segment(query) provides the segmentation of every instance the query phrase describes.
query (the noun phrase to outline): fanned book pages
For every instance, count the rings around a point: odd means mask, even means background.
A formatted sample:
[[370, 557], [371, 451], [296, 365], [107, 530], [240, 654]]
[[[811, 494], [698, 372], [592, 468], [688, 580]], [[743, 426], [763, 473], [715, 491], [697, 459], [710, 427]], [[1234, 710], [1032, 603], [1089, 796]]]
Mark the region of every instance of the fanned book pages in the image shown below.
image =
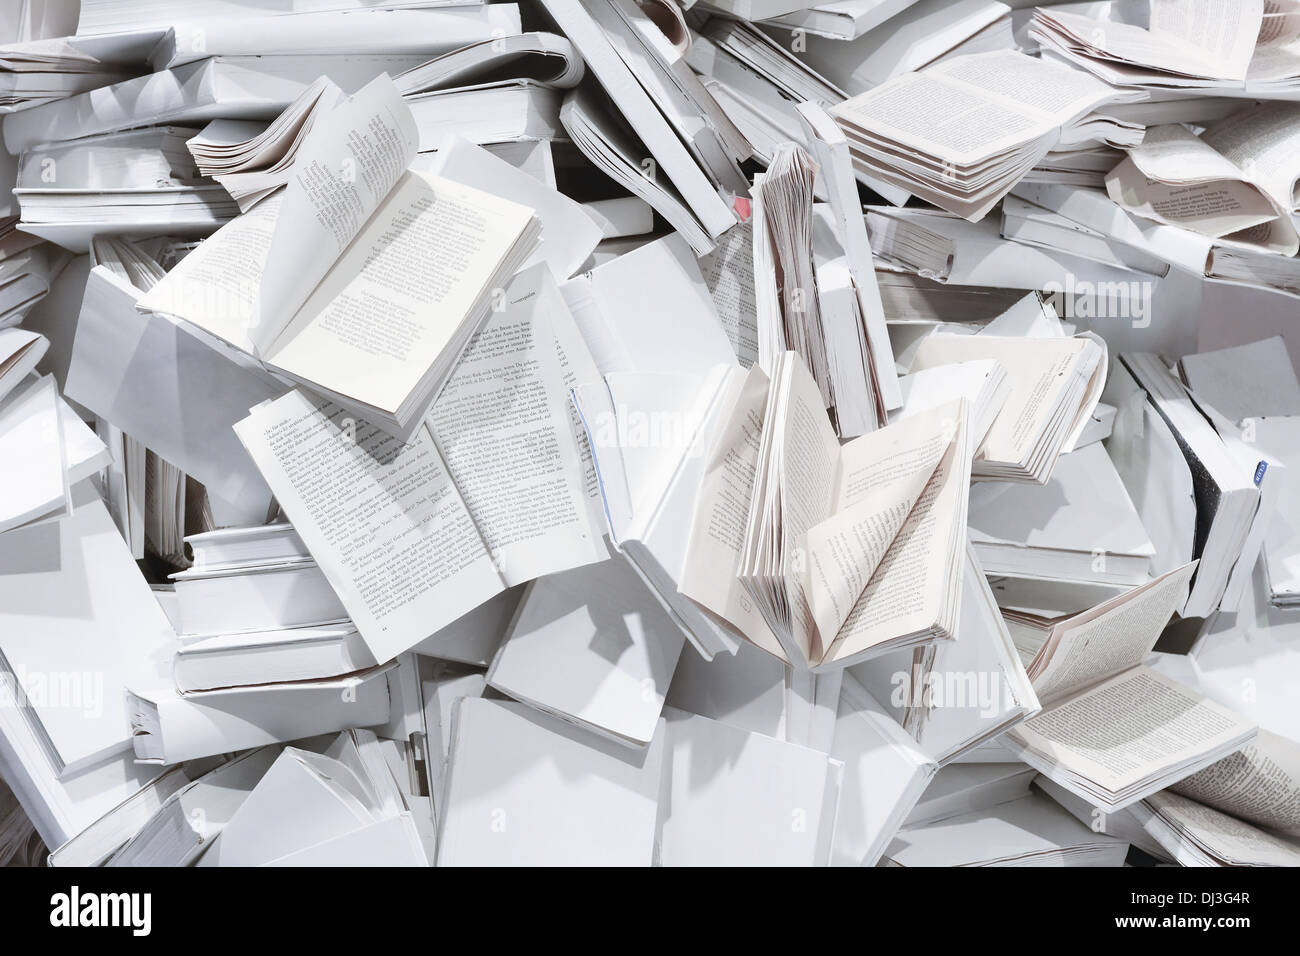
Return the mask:
[[989, 335], [965, 336], [938, 333], [923, 340], [913, 356], [912, 371], [921, 371], [942, 365], [979, 359], [994, 359], [1007, 371], [1009, 394], [971, 468], [975, 478], [1043, 483], [1051, 476], [1059, 455], [1072, 449], [1101, 396], [1107, 373], [1107, 349], [1099, 337], [1088, 335], [1057, 339], [1045, 339]]
[[953, 638], [958, 605], [971, 449], [965, 399], [923, 412], [840, 447], [825, 416], [813, 378], [795, 353], [784, 353], [768, 389], [755, 369], [710, 452], [694, 521], [682, 589], [691, 598], [733, 624], [752, 641], [798, 667], [835, 668], [900, 647]]

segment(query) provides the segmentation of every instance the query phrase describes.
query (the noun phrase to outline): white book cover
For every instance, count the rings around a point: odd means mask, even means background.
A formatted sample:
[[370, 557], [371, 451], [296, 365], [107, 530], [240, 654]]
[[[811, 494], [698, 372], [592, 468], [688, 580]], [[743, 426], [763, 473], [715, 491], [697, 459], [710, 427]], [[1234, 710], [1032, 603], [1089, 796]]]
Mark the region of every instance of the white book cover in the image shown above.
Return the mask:
[[123, 690], [133, 682], [169, 680], [168, 663], [177, 638], [103, 505], [89, 488], [78, 489], [74, 513], [66, 518], [0, 535], [0, 652], [47, 744], [61, 769], [76, 770], [130, 747], [131, 731]]
[[822, 753], [799, 745], [751, 733], [700, 716], [669, 710], [666, 714], [668, 753], [659, 810], [657, 861], [662, 866], [825, 866], [830, 860], [844, 764]]
[[646, 746], [654, 735], [666, 694], [685, 639], [683, 633], [623, 556], [619, 555], [603, 562], [539, 578], [529, 586], [510, 631], [488, 673], [488, 683], [501, 692], [630, 745]]
[[437, 864], [441, 866], [645, 866], [651, 862], [660, 775], [666, 750], [663, 730], [647, 748], [635, 750], [602, 738], [517, 702], [462, 698], [455, 712], [451, 758], [440, 820]]

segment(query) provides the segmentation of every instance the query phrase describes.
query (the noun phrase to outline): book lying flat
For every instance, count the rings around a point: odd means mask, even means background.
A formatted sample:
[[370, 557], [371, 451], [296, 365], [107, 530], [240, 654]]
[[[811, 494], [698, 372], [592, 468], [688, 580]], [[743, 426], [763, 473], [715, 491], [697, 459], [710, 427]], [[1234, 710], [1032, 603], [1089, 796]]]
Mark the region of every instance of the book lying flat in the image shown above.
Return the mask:
[[906, 827], [926, 825], [949, 817], [980, 810], [1023, 797], [1030, 792], [1030, 786], [1037, 773], [1032, 767], [1018, 763], [1003, 763], [984, 762], [963, 764], [957, 763], [945, 767], [937, 773], [904, 821]]
[[439, 821], [437, 866], [545, 865], [645, 866], [650, 863], [655, 840], [656, 810], [667, 745], [662, 723], [649, 747], [635, 750], [572, 726], [521, 703], [466, 697], [459, 699], [454, 712], [450, 758]]
[[982, 482], [972, 485], [969, 516], [971, 539], [987, 573], [1136, 585], [1147, 579], [1154, 547], [1111, 460], [1100, 443], [1094, 443], [1060, 457], [1049, 481], [1041, 487], [1022, 483]]
[[176, 688], [183, 693], [257, 684], [270, 684], [336, 678], [373, 667], [376, 663], [349, 622], [333, 625], [314, 625], [209, 637], [187, 643], [178, 648], [172, 666]]
[[355, 92], [381, 74], [399, 72], [421, 63], [422, 55], [292, 55], [211, 57], [169, 70], [161, 70], [20, 112], [4, 124], [5, 147], [16, 156], [40, 144], [129, 129], [150, 123], [201, 124], [216, 118], [272, 120], [323, 74], [348, 93]]
[[244, 565], [215, 570], [192, 568], [172, 575], [181, 626], [180, 633], [186, 639], [297, 627], [340, 621], [349, 616], [320, 568], [309, 558], [292, 560], [278, 564]]
[[1044, 703], [1044, 713], [1009, 731], [1006, 742], [1016, 755], [1062, 786], [1107, 811], [1122, 809], [1239, 749], [1254, 737], [1258, 727], [1239, 715], [1141, 663], [1182, 598], [1194, 566], [1188, 565], [1132, 590], [1053, 630], [1027, 668]]

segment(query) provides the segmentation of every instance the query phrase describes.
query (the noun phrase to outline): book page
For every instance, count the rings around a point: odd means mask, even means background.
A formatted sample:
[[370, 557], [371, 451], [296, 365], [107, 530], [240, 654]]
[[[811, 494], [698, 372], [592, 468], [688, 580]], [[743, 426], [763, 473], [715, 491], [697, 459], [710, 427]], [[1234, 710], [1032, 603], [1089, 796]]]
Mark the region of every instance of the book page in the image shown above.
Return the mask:
[[502, 580], [426, 428], [421, 428], [409, 446], [349, 417], [335, 405], [315, 403], [297, 390], [258, 407], [234, 428], [296, 530], [336, 592], [376, 660], [386, 661], [426, 638], [503, 589]]
[[721, 322], [741, 366], [748, 369], [759, 361], [756, 290], [754, 270], [752, 223], [744, 223], [732, 228], [720, 238], [714, 251], [700, 260], [701, 270]]
[[[924, 339], [917, 350], [912, 366], [913, 373], [942, 365], [981, 359], [994, 359], [1006, 369], [1008, 388], [1005, 405], [993, 422], [979, 456], [981, 460], [1002, 463], [1028, 462], [1032, 450], [1049, 427], [1065, 391], [1072, 383], [1072, 371], [1078, 373], [1086, 351], [1092, 343], [1082, 338], [1054, 339], [1033, 339], [978, 335], [935, 334]], [[1071, 408], [1066, 413], [1071, 420], [1074, 416]]]
[[555, 350], [565, 398], [564, 403], [576, 444], [583, 474], [583, 495], [587, 503], [589, 520], [598, 533], [604, 525], [604, 514], [596, 465], [590, 439], [576, 403], [569, 396], [574, 387], [601, 381], [601, 374], [575, 317], [558, 288], [553, 308], [548, 309], [546, 317], [554, 340]]
[[1285, 211], [1240, 168], [1205, 141], [1181, 125], [1162, 125], [1147, 129], [1143, 143], [1129, 150], [1128, 158], [1106, 176], [1106, 188], [1113, 201], [1135, 214], [1162, 223], [1182, 226], [1215, 239], [1271, 221]]
[[[939, 625], [948, 602], [956, 600], [961, 580], [952, 580], [964, 550], [971, 452], [969, 446], [968, 405], [963, 399], [954, 406], [942, 406], [924, 417], [937, 416], [939, 432], [928, 440], [937, 443], [944, 451], [920, 494], [840, 628], [826, 655], [828, 659], [843, 659], [900, 636], [920, 632]], [[855, 488], [850, 471], [843, 487]]]
[[1220, 811], [1179, 795], [1178, 787], [1148, 797], [1144, 802], [1181, 836], [1189, 838], [1219, 860], [1229, 864], [1246, 865], [1300, 866], [1300, 847]]
[[809, 530], [804, 540], [803, 585], [817, 630], [814, 644], [829, 645], [840, 629], [924, 491], [954, 439], [959, 404], [953, 403], [892, 424], [842, 447], [833, 515]]
[[567, 398], [547, 314], [565, 308], [547, 266], [540, 264], [518, 275], [505, 290], [503, 308], [493, 311], [472, 340], [426, 419], [445, 464], [507, 586], [604, 558], [597, 529], [590, 523], [585, 497], [584, 470], [569, 419]]
[[823, 398], [811, 373], [797, 353], [787, 352], [781, 360], [790, 371], [786, 378], [788, 392], [780, 409], [785, 417], [769, 426], [778, 429], [772, 439], [779, 443], [776, 453], [779, 495], [779, 539], [783, 549], [778, 559], [785, 575], [793, 635], [796, 642], [811, 659], [813, 650], [806, 640], [815, 634], [814, 619], [803, 588], [803, 570], [806, 565], [804, 536], [810, 529], [831, 515], [840, 454], [839, 443], [829, 423]]
[[1238, 168], [1246, 172], [1251, 180], [1264, 189], [1286, 210], [1297, 206], [1295, 191], [1296, 180], [1300, 172], [1300, 103], [1265, 103], [1238, 111], [1210, 125], [1201, 136], [1202, 140]]
[[743, 553], [746, 526], [755, 478], [769, 382], [761, 367], [753, 365], [743, 380], [732, 411], [711, 450], [699, 491], [687, 551], [679, 583], [679, 592], [731, 624], [754, 643], [781, 657], [780, 645], [736, 576]]
[[271, 196], [257, 206], [227, 223], [200, 244], [139, 299], [136, 306], [139, 310], [167, 314], [187, 321], [208, 333], [250, 354], [255, 350], [249, 334], [257, 314], [257, 300], [282, 199], [281, 194]]
[[272, 266], [261, 287], [256, 327], [251, 336], [260, 351], [265, 352], [385, 198], [415, 157], [419, 131], [408, 108], [385, 73], [329, 112], [316, 117], [295, 158], [293, 171], [285, 190], [281, 212], [267, 260]]
[[1300, 836], [1300, 745], [1291, 740], [1261, 729], [1255, 740], [1239, 751], [1182, 780], [1171, 788], [1176, 793], [1270, 829]]
[[830, 110], [837, 119], [915, 151], [923, 151], [955, 166], [968, 166], [1044, 136], [1117, 94], [1110, 86], [1084, 72], [1008, 50], [951, 59], [916, 73], [903, 74]]
[[1188, 62], [1205, 66], [1213, 70], [1209, 75], [1230, 79], [1244, 79], [1259, 35], [1264, 9], [1264, 0], [1200, 0], [1190, 3], [1185, 0], [1151, 0], [1149, 24], [1151, 36], [1161, 43], [1170, 55], [1168, 68], [1172, 70], [1187, 69]]
[[1140, 664], [1154, 646], [1164, 628], [1186, 596], [1187, 585], [1197, 564], [1192, 562], [1057, 625], [1041, 653], [1028, 670], [1040, 700], [1050, 702], [1082, 689], [1095, 682]]
[[1049, 760], [1064, 771], [1083, 778], [1112, 795], [1224, 745], [1250, 731], [1253, 725], [1237, 714], [1146, 667], [1133, 668], [1047, 710], [1009, 732], [1021, 744]]
[[285, 372], [388, 413], [394, 413], [416, 388], [465, 321], [491, 291], [490, 282], [531, 220], [531, 210], [451, 182], [408, 172], [275, 343], [268, 358]]

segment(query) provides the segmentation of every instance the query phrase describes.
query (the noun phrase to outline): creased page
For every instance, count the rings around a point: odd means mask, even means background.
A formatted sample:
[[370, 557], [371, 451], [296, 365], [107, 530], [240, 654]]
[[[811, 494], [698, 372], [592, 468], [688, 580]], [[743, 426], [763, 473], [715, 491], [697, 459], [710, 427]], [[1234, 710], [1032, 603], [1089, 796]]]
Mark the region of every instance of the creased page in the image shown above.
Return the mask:
[[812, 614], [802, 587], [802, 567], [806, 559], [800, 550], [804, 534], [831, 515], [840, 448], [825, 412], [823, 400], [811, 373], [797, 353], [786, 353], [784, 358], [791, 370], [784, 408], [785, 418], [772, 426], [780, 430], [772, 437], [779, 442], [779, 541], [783, 551], [777, 556], [789, 596], [792, 629], [795, 642], [810, 660], [814, 649], [807, 641], [814, 633]]
[[1143, 802], [1184, 839], [1189, 839], [1217, 859], [1228, 865], [1286, 866], [1293, 867], [1300, 866], [1300, 847], [1282, 838], [1263, 831], [1233, 816], [1179, 795], [1177, 786], [1152, 795]]
[[302, 145], [283, 198], [281, 214], [267, 259], [272, 265], [262, 284], [256, 327], [250, 336], [261, 353], [265, 353], [289, 320], [374, 213], [415, 157], [419, 131], [408, 108], [385, 73], [315, 122]]
[[1264, 9], [1264, 0], [1151, 0], [1149, 25], [1152, 36], [1162, 42], [1174, 60], [1167, 68], [1178, 71], [1181, 61], [1190, 57], [1212, 71], [1206, 75], [1244, 81], [1259, 36]]
[[744, 378], [730, 416], [712, 447], [697, 499], [696, 510], [678, 591], [735, 627], [752, 642], [777, 656], [784, 657], [780, 644], [736, 576], [743, 551], [746, 524], [753, 490], [769, 382], [761, 368], [754, 364]]
[[279, 338], [268, 359], [289, 374], [392, 415], [414, 391], [472, 311], [491, 293], [490, 282], [533, 218], [529, 209], [458, 184], [417, 174], [407, 174]]
[[834, 515], [810, 529], [804, 541], [804, 587], [822, 646], [830, 645], [925, 489], [954, 438], [955, 405], [948, 405], [902, 420], [842, 447]]
[[1174, 792], [1273, 830], [1300, 837], [1300, 743], [1261, 729], [1255, 740], [1239, 751], [1182, 780], [1171, 788]]
[[701, 270], [724, 329], [741, 366], [747, 369], [759, 361], [758, 329], [752, 222], [736, 225], [721, 237], [714, 251], [700, 260]]
[[1229, 743], [1252, 730], [1252, 723], [1196, 692], [1144, 666], [1131, 669], [1049, 709], [1009, 732], [1020, 743], [1069, 773], [1080, 777], [1112, 794], [1119, 795], [1143, 781]]
[[349, 417], [335, 406], [315, 403], [297, 390], [256, 408], [235, 429], [297, 531], [347, 609], [368, 648], [378, 661], [388, 661], [504, 589], [502, 582], [426, 428], [421, 428], [409, 446]]
[[493, 312], [475, 335], [426, 420], [447, 467], [507, 586], [605, 558], [598, 531], [589, 521], [585, 497], [585, 474], [568, 415], [568, 404], [547, 313], [565, 307], [547, 266], [540, 264], [518, 275], [505, 291], [503, 308]]
[[903, 635], [922, 632], [938, 625], [946, 602], [955, 599], [961, 576], [954, 570], [964, 558], [966, 521], [970, 468], [968, 403], [962, 401], [937, 409], [949, 440], [943, 443], [943, 454], [928, 481], [827, 651], [826, 660], [843, 659]]
[[1197, 562], [1191, 562], [1056, 626], [1046, 645], [1028, 670], [1040, 700], [1052, 702], [1141, 663], [1152, 648], [1174, 613], [1186, 597], [1187, 586]]
[[1129, 157], [1106, 176], [1107, 193], [1118, 204], [1135, 215], [1161, 223], [1180, 226], [1211, 238], [1229, 238], [1256, 243], [1287, 255], [1294, 255], [1299, 244], [1289, 218], [1290, 188], [1285, 206], [1207, 142], [1178, 124], [1148, 128], [1143, 144], [1130, 150]]
[[1300, 173], [1300, 103], [1264, 103], [1251, 108], [1239, 110], [1211, 124], [1202, 135], [1202, 140], [1235, 166], [1248, 173], [1252, 181], [1270, 194], [1285, 211], [1300, 206], [1295, 186]]
[[[601, 383], [602, 377], [590, 349], [562, 293], [557, 287], [557, 297], [546, 316], [553, 338], [564, 395], [569, 396], [571, 389], [584, 385]], [[576, 402], [566, 397], [565, 403], [572, 433], [576, 443], [583, 474], [583, 491], [591, 524], [599, 533], [605, 524], [599, 480], [591, 442]]]

